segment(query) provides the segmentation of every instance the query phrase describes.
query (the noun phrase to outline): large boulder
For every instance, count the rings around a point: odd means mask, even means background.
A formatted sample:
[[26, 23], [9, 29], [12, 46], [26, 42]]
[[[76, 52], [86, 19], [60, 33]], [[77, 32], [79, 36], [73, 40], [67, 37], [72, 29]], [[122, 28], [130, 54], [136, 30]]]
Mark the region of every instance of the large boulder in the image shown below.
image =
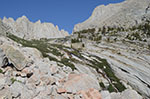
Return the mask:
[[93, 88], [99, 90], [100, 90], [100, 87], [98, 81], [95, 79], [86, 74], [71, 74], [68, 76], [68, 80], [64, 83], [63, 87], [67, 92], [76, 93], [82, 90], [87, 90], [91, 88]]
[[15, 81], [14, 84], [13, 83], [10, 87], [10, 90], [12, 94], [13, 97], [20, 97], [22, 99], [31, 99], [33, 97], [34, 93], [33, 91], [28, 89], [25, 85], [17, 81]]
[[71, 44], [72, 48], [77, 49], [82, 49], [84, 45], [82, 44], [84, 43], [73, 43]]
[[10, 62], [14, 65], [17, 70], [21, 70], [25, 68], [30, 62], [26, 56], [19, 50], [20, 49], [14, 46], [8, 45], [3, 45], [3, 47], [2, 47], [6, 55], [6, 56]]
[[121, 95], [122, 99], [142, 99], [142, 97], [134, 90], [128, 89], [124, 91], [121, 93]]

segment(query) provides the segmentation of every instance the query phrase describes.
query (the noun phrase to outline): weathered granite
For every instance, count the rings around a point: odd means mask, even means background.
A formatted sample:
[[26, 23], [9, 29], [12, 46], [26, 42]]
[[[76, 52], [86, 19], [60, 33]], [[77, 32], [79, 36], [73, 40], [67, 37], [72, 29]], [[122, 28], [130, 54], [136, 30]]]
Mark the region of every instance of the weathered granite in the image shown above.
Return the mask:
[[67, 32], [63, 30], [59, 30], [58, 26], [54, 26], [52, 23], [41, 23], [41, 21], [40, 20], [34, 23], [30, 22], [26, 16], [23, 16], [19, 18], [16, 21], [12, 18], [8, 18], [8, 20], [5, 16], [2, 21], [7, 27], [9, 27], [8, 33], [9, 32], [19, 37], [26, 39], [33, 39], [48, 38], [59, 38], [64, 37], [69, 35], [68, 32]]
[[74, 29], [73, 31], [75, 32], [90, 28], [94, 28], [98, 27], [109, 26], [113, 27], [116, 26], [123, 26], [127, 27], [132, 26], [136, 24], [141, 22], [142, 17], [146, 14], [146, 9], [148, 6], [150, 2], [149, 0], [125, 0], [124, 2], [116, 4], [102, 5], [96, 7], [93, 12], [91, 16], [85, 21], [81, 23], [75, 25]]

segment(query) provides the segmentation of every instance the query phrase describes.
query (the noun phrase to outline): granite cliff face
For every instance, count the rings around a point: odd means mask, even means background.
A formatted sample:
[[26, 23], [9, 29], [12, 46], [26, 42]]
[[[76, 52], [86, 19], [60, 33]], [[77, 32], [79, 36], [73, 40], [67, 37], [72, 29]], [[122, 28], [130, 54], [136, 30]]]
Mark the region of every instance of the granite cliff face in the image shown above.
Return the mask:
[[69, 35], [68, 32], [67, 32], [63, 30], [59, 30], [58, 26], [55, 27], [52, 23], [41, 23], [40, 20], [34, 23], [30, 22], [26, 16], [21, 16], [23, 17], [18, 18], [15, 22], [14, 19], [10, 18], [7, 19], [5, 16], [3, 20], [2, 19], [3, 24], [5, 24], [6, 25], [8, 29], [7, 32], [9, 32], [19, 37], [26, 39], [33, 39], [48, 38], [61, 38]]
[[84, 29], [100, 27], [106, 26], [115, 27], [129, 27], [134, 25], [140, 23], [142, 18], [147, 15], [148, 16], [150, 12], [149, 7], [150, 1], [148, 0], [125, 0], [124, 2], [116, 4], [102, 5], [96, 7], [93, 12], [91, 16], [91, 17], [82, 23], [76, 24], [73, 31], [76, 32], [76, 31], [80, 31]]

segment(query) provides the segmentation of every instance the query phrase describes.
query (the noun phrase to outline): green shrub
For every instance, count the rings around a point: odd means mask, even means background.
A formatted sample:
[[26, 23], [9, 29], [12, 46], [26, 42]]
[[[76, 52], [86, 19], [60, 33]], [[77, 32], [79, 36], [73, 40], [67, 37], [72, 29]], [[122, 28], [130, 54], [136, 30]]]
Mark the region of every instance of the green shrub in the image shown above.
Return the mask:
[[150, 49], [150, 44], [148, 44], [148, 49]]
[[11, 80], [12, 84], [17, 81], [18, 82], [22, 83], [22, 82], [13, 78], [9, 79]]
[[71, 39], [71, 43], [76, 43], [83, 42], [77, 38], [73, 38], [75, 39]]
[[12, 84], [16, 81], [18, 81], [16, 79], [12, 78], [11, 79]]
[[104, 25], [102, 29], [102, 34], [106, 34], [106, 29]]
[[58, 56], [62, 56], [64, 55], [60, 53], [62, 52], [60, 52], [56, 49], [55, 48], [51, 48], [51, 51], [50, 52], [55, 55]]
[[106, 42], [110, 43], [110, 39], [109, 36], [106, 40]]
[[109, 92], [116, 92], [116, 91], [112, 85], [110, 84], [107, 89]]
[[100, 31], [103, 29], [99, 28], [98, 32], [102, 32]]
[[3, 73], [3, 71], [4, 70], [0, 69], [0, 73]]
[[102, 82], [99, 83], [100, 87], [102, 87], [104, 90], [105, 86], [103, 82]]
[[114, 83], [114, 85], [118, 90], [120, 92], [124, 91], [126, 88], [123, 86], [122, 85], [120, 82], [116, 82], [118, 83]]
[[138, 40], [142, 41], [142, 39], [139, 34], [140, 33], [136, 32], [131, 35], [131, 36], [135, 37], [137, 41]]
[[82, 33], [94, 33], [95, 32], [95, 28], [91, 28], [93, 29], [87, 29], [80, 32]]
[[82, 43], [82, 47], [85, 47], [84, 43], [83, 45]]
[[128, 34], [125, 38], [130, 39], [128, 40], [132, 40], [131, 36]]
[[117, 38], [114, 38], [115, 43], [117, 40]]
[[100, 36], [94, 37], [93, 40], [96, 41], [100, 41], [102, 38], [101, 34]]
[[113, 31], [115, 29], [113, 28], [112, 28], [108, 26], [108, 28], [107, 26], [108, 31]]
[[139, 33], [138, 32], [134, 32], [136, 33], [128, 34], [126, 37], [127, 39], [132, 40], [137, 40], [142, 41], [142, 39]]

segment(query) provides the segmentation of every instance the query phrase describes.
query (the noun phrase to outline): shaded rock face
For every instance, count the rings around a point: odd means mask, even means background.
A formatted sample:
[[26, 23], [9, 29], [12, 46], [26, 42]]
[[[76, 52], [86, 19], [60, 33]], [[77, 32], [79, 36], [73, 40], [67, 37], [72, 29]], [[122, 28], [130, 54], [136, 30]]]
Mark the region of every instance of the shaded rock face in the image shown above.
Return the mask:
[[27, 18], [26, 16], [23, 16], [19, 18], [15, 21], [14, 19], [10, 18], [7, 19], [5, 16], [4, 19], [1, 21], [8, 27], [9, 27], [8, 33], [9, 32], [19, 37], [27, 39], [33, 39], [48, 38], [61, 38], [69, 35], [68, 32], [67, 32], [63, 30], [59, 30], [58, 26], [55, 27], [52, 23], [42, 23], [39, 21], [38, 21], [34, 23], [30, 22]]
[[121, 3], [115, 4], [110, 4], [106, 6], [102, 5], [96, 7], [93, 12], [91, 16], [91, 17], [82, 23], [76, 24], [73, 31], [75, 32], [90, 28], [93, 28], [105, 26], [112, 26], [110, 27], [118, 26], [129, 27], [141, 22], [142, 17], [145, 15], [148, 10], [148, 8], [146, 12], [146, 9], [149, 5], [150, 1], [148, 0], [127, 0]]

